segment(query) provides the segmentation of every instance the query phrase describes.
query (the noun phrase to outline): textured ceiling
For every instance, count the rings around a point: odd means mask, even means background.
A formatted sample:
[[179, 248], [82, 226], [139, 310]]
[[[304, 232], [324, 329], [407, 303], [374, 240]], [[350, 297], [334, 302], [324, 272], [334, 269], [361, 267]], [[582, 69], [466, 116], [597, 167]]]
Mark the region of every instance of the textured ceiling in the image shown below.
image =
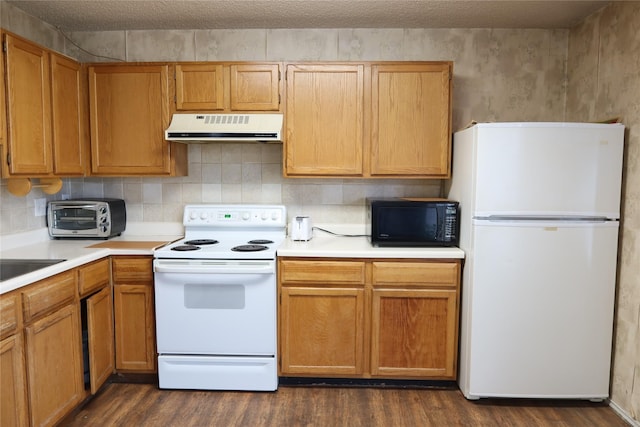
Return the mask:
[[606, 5], [610, 1], [510, 1], [476, 0], [469, 1], [441, 0], [110, 0], [106, 1], [96, 0], [6, 0], [10, 4], [59, 28], [70, 31], [92, 31], [154, 29], [311, 28], [570, 28], [595, 11]]

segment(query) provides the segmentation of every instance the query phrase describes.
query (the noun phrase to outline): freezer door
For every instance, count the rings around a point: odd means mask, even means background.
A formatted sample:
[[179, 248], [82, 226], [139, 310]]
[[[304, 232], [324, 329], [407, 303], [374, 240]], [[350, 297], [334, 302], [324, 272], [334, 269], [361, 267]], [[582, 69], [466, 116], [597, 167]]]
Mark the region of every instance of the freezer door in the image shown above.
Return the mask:
[[618, 222], [609, 222], [596, 225], [539, 223], [493, 223], [476, 221], [473, 228], [474, 238], [472, 258], [467, 261], [463, 287], [463, 309], [461, 327], [461, 388], [467, 398], [490, 397], [530, 397], [602, 399], [608, 397], [615, 289]]
[[521, 124], [521, 126], [480, 126], [477, 130], [475, 200], [474, 217], [482, 217], [494, 214], [602, 216], [619, 219], [624, 129], [622, 125], [572, 124]]

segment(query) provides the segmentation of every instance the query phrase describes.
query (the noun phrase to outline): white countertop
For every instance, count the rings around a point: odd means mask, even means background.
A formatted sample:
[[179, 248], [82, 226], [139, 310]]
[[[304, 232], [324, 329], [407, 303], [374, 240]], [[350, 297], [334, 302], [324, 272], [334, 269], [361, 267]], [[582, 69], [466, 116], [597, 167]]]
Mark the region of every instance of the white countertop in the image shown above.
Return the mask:
[[[65, 261], [7, 280], [0, 282], [0, 295], [37, 281], [110, 255], [153, 255], [153, 247], [146, 248], [124, 247], [120, 248], [90, 247], [105, 242], [171, 242], [183, 237], [182, 224], [170, 223], [135, 223], [127, 226], [127, 230], [120, 236], [108, 240], [89, 240], [79, 239], [53, 240], [49, 238], [46, 228], [22, 233], [0, 236], [0, 259], [64, 259]], [[355, 237], [329, 234], [316, 228], [310, 241], [293, 241], [287, 238], [277, 251], [277, 256], [290, 257], [376, 258], [452, 259], [464, 259], [464, 252], [457, 247], [439, 248], [385, 248], [373, 247], [365, 236], [359, 235], [362, 231], [361, 226], [341, 225], [328, 225], [322, 227], [338, 233], [359, 234]]]
[[[459, 247], [435, 247], [431, 248], [419, 247], [406, 247], [402, 248], [396, 247], [391, 248], [373, 247], [366, 236], [359, 235], [349, 237], [327, 233], [316, 228], [313, 232], [313, 238], [308, 241], [293, 241], [288, 237], [277, 251], [277, 256], [288, 257], [325, 257], [348, 258], [405, 258], [428, 259], [463, 259], [465, 255]], [[326, 226], [330, 231], [344, 233], [353, 232], [354, 228], [350, 229]]]
[[[0, 259], [64, 259], [65, 261], [7, 280], [0, 282], [0, 295], [34, 282], [110, 255], [153, 255], [153, 248], [91, 248], [90, 246], [106, 242], [171, 242], [182, 237], [183, 233], [181, 224], [167, 223], [150, 223], [138, 226], [127, 224], [127, 230], [120, 236], [105, 240], [66, 239], [62, 240], [53, 240], [49, 238], [46, 228], [10, 235], [0, 236]], [[162, 234], [157, 233], [160, 229]]]

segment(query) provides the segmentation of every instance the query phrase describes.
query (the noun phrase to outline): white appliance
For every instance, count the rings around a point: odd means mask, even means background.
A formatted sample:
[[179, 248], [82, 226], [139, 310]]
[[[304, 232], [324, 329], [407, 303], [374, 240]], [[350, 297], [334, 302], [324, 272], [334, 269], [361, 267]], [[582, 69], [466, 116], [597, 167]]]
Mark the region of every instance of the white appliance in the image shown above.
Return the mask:
[[184, 210], [185, 238], [154, 251], [155, 297], [159, 387], [165, 389], [246, 390], [272, 391], [277, 389], [276, 249], [286, 237], [286, 208], [278, 205], [187, 205]]
[[307, 216], [295, 216], [291, 222], [289, 230], [289, 233], [291, 240], [298, 241], [308, 241], [312, 239], [313, 233], [313, 228], [311, 219]]
[[624, 132], [622, 124], [548, 123], [487, 123], [475, 125], [454, 134], [453, 176], [448, 197], [460, 202], [460, 246], [466, 253], [463, 275], [461, 312], [459, 386], [467, 399], [488, 397], [565, 398], [600, 400], [608, 397], [609, 389]]
[[190, 114], [182, 113], [180, 114], [173, 114], [171, 123], [165, 132], [165, 140], [187, 143], [202, 143], [223, 141], [250, 142], [282, 142], [282, 136], [283, 114]]

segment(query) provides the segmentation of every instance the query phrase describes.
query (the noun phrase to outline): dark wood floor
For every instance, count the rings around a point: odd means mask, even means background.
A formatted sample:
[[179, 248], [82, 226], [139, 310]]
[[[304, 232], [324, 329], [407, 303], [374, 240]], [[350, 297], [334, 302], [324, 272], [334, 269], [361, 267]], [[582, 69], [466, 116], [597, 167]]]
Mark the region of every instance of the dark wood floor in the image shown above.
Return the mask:
[[389, 388], [281, 386], [277, 392], [233, 392], [160, 390], [153, 384], [112, 383], [107, 385], [80, 410], [65, 420], [63, 426], [252, 426], [350, 426], [391, 426], [396, 427], [439, 426], [539, 426], [596, 427], [612, 426], [629, 427], [607, 404], [582, 401], [553, 401], [484, 399], [473, 402], [467, 401], [457, 389], [409, 389]]

